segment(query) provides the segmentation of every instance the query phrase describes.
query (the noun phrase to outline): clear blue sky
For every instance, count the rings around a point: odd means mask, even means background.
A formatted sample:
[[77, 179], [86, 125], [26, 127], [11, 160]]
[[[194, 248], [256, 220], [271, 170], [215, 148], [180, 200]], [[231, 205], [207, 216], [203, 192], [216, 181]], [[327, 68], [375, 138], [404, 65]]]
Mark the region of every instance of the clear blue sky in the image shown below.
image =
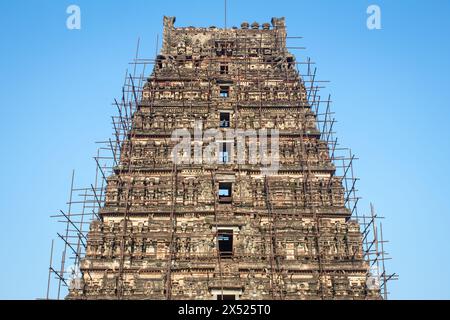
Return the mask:
[[[329, 90], [333, 96], [339, 140], [360, 156], [355, 168], [360, 179], [361, 210], [367, 210], [370, 200], [384, 217], [384, 231], [393, 260], [388, 263], [390, 270], [400, 274], [400, 280], [391, 285], [391, 298], [450, 298], [450, 231], [449, 199], [450, 115], [450, 48], [449, 44], [450, 2], [446, 0], [384, 1], [379, 0], [329, 1], [246, 1], [228, 0], [228, 25], [239, 25], [243, 21], [267, 22], [274, 16], [286, 16], [289, 35], [304, 36], [299, 44], [308, 50], [297, 52], [299, 61], [308, 55], [317, 63], [320, 78], [331, 80]], [[153, 57], [156, 35], [162, 33], [162, 15], [175, 15], [179, 26], [223, 26], [223, 1], [147, 1], [143, 0], [113, 1], [60, 1], [0, 1], [0, 79], [2, 123], [0, 129], [3, 140], [0, 164], [2, 168], [0, 190], [1, 231], [0, 236], [0, 298], [37, 298], [45, 295], [50, 244], [60, 227], [48, 217], [66, 206], [72, 168], [77, 172], [77, 185], [84, 186], [91, 184], [94, 172], [95, 141], [109, 137], [113, 98], [119, 96], [126, 68], [134, 54], [137, 38], [141, 36], [143, 56]], [[379, 4], [382, 14], [382, 31], [366, 29], [366, 7], [371, 4]], [[81, 31], [66, 29], [66, 7], [75, 3], [81, 7]]]

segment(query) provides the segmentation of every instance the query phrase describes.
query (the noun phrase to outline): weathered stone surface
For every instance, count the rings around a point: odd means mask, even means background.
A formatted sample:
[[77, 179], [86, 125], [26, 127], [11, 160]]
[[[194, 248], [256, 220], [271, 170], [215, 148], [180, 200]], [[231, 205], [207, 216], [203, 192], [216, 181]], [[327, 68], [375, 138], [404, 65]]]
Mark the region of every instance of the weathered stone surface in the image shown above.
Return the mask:
[[[296, 69], [294, 56], [287, 51], [285, 43], [286, 35], [284, 18], [272, 18], [272, 24], [243, 23], [240, 29], [174, 27], [175, 17], [164, 17], [163, 46], [152, 73], [143, 89], [143, 98], [133, 117], [133, 124], [128, 141], [124, 142], [119, 165], [108, 179], [106, 202], [100, 213], [102, 220], [91, 222], [86, 254], [81, 265], [83, 277], [81, 287], [70, 289], [68, 299], [214, 299], [222, 293], [235, 295], [237, 299], [358, 299], [379, 298], [379, 293], [366, 287], [367, 264], [363, 258], [361, 232], [358, 224], [350, 219], [350, 211], [344, 207], [344, 190], [339, 177], [334, 176], [335, 168], [330, 159], [327, 143], [321, 140], [313, 110], [308, 106], [305, 87]], [[176, 166], [176, 175], [170, 156], [174, 143], [170, 139], [173, 130], [183, 128], [193, 132], [195, 120], [202, 120], [204, 129], [219, 127], [219, 113], [230, 112], [230, 127], [238, 129], [280, 129], [280, 169], [275, 176], [263, 177], [258, 164], [185, 164]], [[224, 229], [233, 233], [233, 251], [231, 257], [219, 258], [217, 232]], [[232, 181], [233, 195], [230, 203], [219, 203], [217, 194], [219, 181]], [[223, 85], [228, 88], [228, 97], [220, 97]]]

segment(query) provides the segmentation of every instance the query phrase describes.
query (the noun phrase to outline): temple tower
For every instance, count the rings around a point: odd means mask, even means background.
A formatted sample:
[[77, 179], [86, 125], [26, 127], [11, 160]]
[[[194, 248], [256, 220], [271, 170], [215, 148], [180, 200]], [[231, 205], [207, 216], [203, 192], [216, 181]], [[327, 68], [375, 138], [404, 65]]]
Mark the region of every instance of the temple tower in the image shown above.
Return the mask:
[[142, 95], [132, 116], [132, 126], [121, 146], [120, 158], [113, 174], [108, 177], [105, 202], [99, 214], [101, 219], [92, 222], [88, 233], [86, 255], [81, 261], [82, 283], [69, 291], [68, 299], [379, 299], [380, 291], [367, 285], [368, 263], [364, 260], [360, 226], [345, 206], [343, 180], [337, 175], [329, 147], [320, 132], [316, 114], [308, 100], [305, 82], [297, 70], [295, 57], [286, 48], [286, 31], [284, 18], [273, 18], [271, 23], [242, 23], [240, 28], [221, 29], [217, 28], [174, 27], [175, 17], [164, 17], [164, 31], [161, 53], [156, 57], [153, 71], [142, 89]]

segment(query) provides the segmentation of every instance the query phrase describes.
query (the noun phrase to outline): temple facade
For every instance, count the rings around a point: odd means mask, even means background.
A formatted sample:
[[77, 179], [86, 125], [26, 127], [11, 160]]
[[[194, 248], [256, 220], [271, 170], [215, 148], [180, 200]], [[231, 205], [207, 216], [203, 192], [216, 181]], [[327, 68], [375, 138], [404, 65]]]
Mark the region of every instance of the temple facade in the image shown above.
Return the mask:
[[380, 290], [368, 284], [368, 263], [364, 260], [360, 227], [345, 205], [342, 177], [337, 176], [328, 145], [321, 135], [315, 112], [308, 101], [305, 82], [297, 70], [295, 57], [286, 48], [285, 18], [272, 18], [271, 23], [242, 23], [241, 28], [221, 28], [174, 27], [175, 17], [164, 17], [163, 47], [155, 60], [153, 72], [143, 86], [137, 107], [132, 116], [132, 126], [121, 146], [120, 158], [107, 182], [105, 203], [99, 213], [101, 219], [91, 222], [85, 255], [81, 261], [82, 278], [79, 285], [70, 287], [68, 299], [288, 299], [380, 299]]

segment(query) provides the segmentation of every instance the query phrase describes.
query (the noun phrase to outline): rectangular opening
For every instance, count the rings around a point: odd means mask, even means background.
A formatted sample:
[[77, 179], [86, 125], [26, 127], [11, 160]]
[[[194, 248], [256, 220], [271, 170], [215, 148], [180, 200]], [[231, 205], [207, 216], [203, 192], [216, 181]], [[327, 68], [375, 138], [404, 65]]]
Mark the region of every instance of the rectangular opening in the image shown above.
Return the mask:
[[229, 87], [220, 87], [220, 96], [224, 98], [228, 98], [229, 96]]
[[231, 203], [232, 201], [232, 183], [226, 182], [220, 182], [219, 185], [219, 203]]
[[220, 230], [219, 228], [218, 232], [218, 236], [219, 252], [221, 258], [231, 258], [233, 254], [233, 231], [231, 230]]
[[225, 75], [223, 74], [228, 74], [228, 65], [224, 64], [220, 65], [220, 74]]
[[229, 153], [227, 145], [227, 143], [223, 142], [220, 147], [219, 158], [219, 162], [222, 163], [228, 163], [229, 161]]
[[226, 294], [222, 295], [218, 295], [217, 297], [217, 300], [236, 300], [236, 295]]
[[223, 128], [229, 128], [230, 126], [230, 113], [228, 112], [220, 112], [220, 127]]

